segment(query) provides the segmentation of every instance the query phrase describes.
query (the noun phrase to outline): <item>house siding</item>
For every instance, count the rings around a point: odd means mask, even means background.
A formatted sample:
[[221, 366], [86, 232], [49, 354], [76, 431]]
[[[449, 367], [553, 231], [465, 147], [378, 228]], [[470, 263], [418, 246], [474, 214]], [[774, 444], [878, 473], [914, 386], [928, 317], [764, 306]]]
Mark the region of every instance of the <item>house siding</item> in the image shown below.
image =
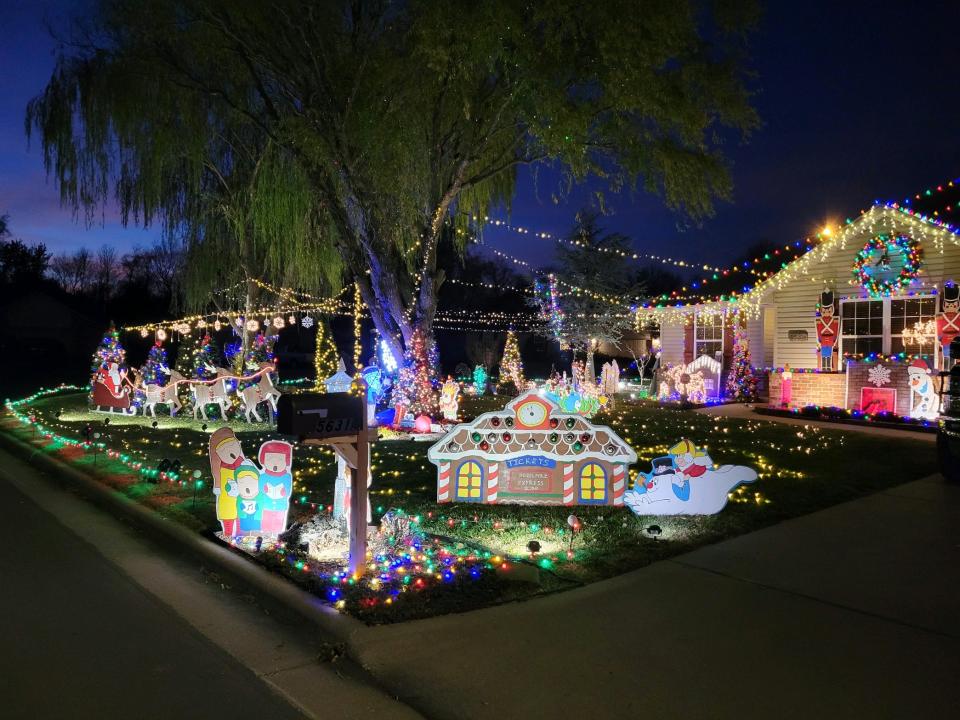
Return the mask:
[[660, 339], [661, 341], [661, 365], [676, 364], [682, 363], [684, 358], [684, 336], [685, 330], [684, 325], [677, 323], [664, 323], [661, 329]]
[[[922, 221], [893, 209], [877, 207], [859, 219], [838, 238], [811, 251], [806, 261], [797, 260], [790, 277], [785, 276], [781, 289], [769, 289], [755, 301], [762, 303], [754, 317], [747, 317], [746, 331], [751, 344], [752, 361], [755, 367], [770, 368], [816, 369], [819, 364], [816, 328], [816, 309], [821, 291], [825, 288], [833, 290], [837, 299], [866, 297], [865, 293], [853, 280], [851, 275], [856, 255], [867, 241], [878, 232], [902, 232], [921, 239], [924, 257], [918, 282], [910, 286], [911, 294], [929, 294], [949, 280], [960, 282], [960, 238], [946, 234], [936, 242], [915, 232]], [[685, 324], [675, 316], [661, 325], [662, 361], [663, 366], [685, 362]], [[825, 399], [836, 400], [836, 388], [831, 387]], [[842, 339], [836, 348], [838, 355], [843, 353]], [[780, 390], [770, 385], [771, 398]], [[697, 308], [690, 308], [688, 323]], [[790, 273], [791, 266], [781, 272]]]
[[[833, 290], [838, 300], [847, 297], [865, 297], [860, 287], [853, 282], [851, 274], [856, 256], [864, 244], [874, 234], [868, 223], [864, 223], [860, 230], [847, 236], [844, 244], [831, 252], [826, 258], [810, 264], [806, 270], [796, 276], [781, 289], [771, 293], [770, 298], [776, 313], [773, 366], [779, 368], [789, 365], [798, 369], [816, 368], [818, 364], [815, 313], [820, 292], [826, 287]], [[923, 245], [924, 259], [919, 282], [909, 288], [913, 294], [931, 293], [935, 286], [941, 287], [946, 280], [960, 280], [960, 247], [947, 241], [941, 251], [928, 242]], [[913, 220], [904, 216], [898, 226], [899, 230], [909, 234]], [[806, 339], [790, 338], [790, 331], [806, 331]], [[842, 345], [837, 351], [843, 352]]]

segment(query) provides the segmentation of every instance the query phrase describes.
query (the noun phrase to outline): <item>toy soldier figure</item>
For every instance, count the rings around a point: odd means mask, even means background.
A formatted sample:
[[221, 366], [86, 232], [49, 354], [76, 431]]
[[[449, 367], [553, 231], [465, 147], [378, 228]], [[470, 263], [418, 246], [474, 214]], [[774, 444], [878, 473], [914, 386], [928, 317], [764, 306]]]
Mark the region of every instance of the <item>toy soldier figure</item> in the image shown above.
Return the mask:
[[[936, 324], [937, 328], [937, 337], [942, 349], [944, 360], [948, 361], [950, 357], [950, 346], [952, 342], [960, 333], [960, 287], [952, 282], [945, 284], [942, 295], [942, 310], [937, 316]], [[949, 363], [945, 362], [944, 367], [949, 370]]]
[[819, 311], [816, 321], [816, 327], [822, 370], [830, 370], [834, 369], [833, 357], [834, 349], [839, 333], [839, 320], [836, 316], [835, 300], [832, 291], [826, 290], [821, 293], [819, 307]]

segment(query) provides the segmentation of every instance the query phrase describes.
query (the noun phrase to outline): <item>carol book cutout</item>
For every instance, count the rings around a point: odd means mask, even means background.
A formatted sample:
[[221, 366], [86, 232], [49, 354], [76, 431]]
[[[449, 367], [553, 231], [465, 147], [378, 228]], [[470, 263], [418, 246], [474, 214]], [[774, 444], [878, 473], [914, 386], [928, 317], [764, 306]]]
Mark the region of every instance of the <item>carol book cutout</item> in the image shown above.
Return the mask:
[[689, 440], [684, 439], [669, 449], [667, 455], [653, 459], [650, 473], [638, 473], [634, 487], [625, 493], [624, 503], [639, 515], [676, 515], [683, 514], [700, 515], [715, 514], [721, 511], [727, 503], [729, 493], [740, 485], [756, 481], [757, 473], [751, 467], [730, 465], [715, 466], [709, 455]]
[[245, 457], [240, 442], [231, 428], [225, 427], [215, 431], [210, 437], [209, 453], [216, 506], [216, 512], [224, 537], [257, 536], [276, 536], [285, 531], [293, 487], [292, 470], [293, 447], [285, 441], [269, 440], [261, 445], [257, 458], [259, 465]]
[[438, 502], [507, 503], [529, 505], [623, 505], [628, 465], [638, 460], [635, 452], [609, 427], [595, 425], [581, 415], [564, 412], [556, 403], [533, 390], [510, 401], [502, 411], [485, 413], [470, 423], [458, 425], [428, 450], [428, 459], [438, 467]]

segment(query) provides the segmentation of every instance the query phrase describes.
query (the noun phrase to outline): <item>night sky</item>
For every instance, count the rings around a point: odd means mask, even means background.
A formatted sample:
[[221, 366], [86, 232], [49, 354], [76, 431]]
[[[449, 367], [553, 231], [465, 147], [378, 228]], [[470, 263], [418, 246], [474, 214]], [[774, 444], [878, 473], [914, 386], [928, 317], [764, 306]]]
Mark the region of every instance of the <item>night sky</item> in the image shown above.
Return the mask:
[[[960, 176], [960, 98], [955, 77], [960, 57], [955, 35], [960, 22], [960, 3], [808, 2], [769, 2], [763, 25], [752, 41], [755, 101], [765, 125], [745, 144], [732, 144], [726, 149], [734, 167], [735, 197], [699, 228], [687, 228], [653, 196], [609, 196], [607, 226], [633, 237], [637, 250], [717, 263], [730, 262], [738, 252], [761, 239], [784, 243], [803, 237], [829, 221], [851, 216], [877, 199], [898, 200]], [[107, 211], [104, 222], [89, 229], [74, 221], [69, 210], [60, 208], [56, 188], [46, 181], [38, 148], [28, 149], [22, 123], [26, 102], [42, 89], [52, 70], [54, 43], [43, 25], [44, 17], [60, 22], [80, 0], [0, 0], [0, 98], [0, 213], [9, 212], [14, 235], [28, 242], [42, 242], [55, 252], [112, 243], [124, 250], [151, 243], [158, 231], [121, 227], [114, 213]], [[529, 171], [522, 170], [510, 220], [515, 224], [560, 235], [568, 233], [574, 216], [592, 195], [596, 184], [588, 182], [557, 205], [550, 199], [559, 176], [542, 167], [536, 185]], [[488, 227], [484, 242], [536, 263], [549, 262], [554, 243]]]

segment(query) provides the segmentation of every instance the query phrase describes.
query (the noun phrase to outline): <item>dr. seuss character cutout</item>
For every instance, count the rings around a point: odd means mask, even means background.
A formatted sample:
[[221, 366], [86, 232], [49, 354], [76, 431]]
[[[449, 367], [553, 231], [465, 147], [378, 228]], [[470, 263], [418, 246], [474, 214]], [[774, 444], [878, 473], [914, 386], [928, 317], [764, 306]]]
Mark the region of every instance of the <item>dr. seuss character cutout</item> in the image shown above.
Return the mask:
[[820, 367], [825, 370], [831, 370], [835, 368], [834, 350], [839, 334], [839, 320], [836, 316], [836, 307], [833, 292], [826, 290], [821, 293], [816, 321], [816, 327], [819, 350], [821, 360]]
[[[960, 287], [953, 282], [949, 282], [943, 287], [942, 298], [942, 309], [936, 319], [937, 336], [945, 359], [950, 359], [950, 345], [960, 332]], [[945, 362], [944, 367], [949, 368], [949, 364]]]
[[293, 447], [284, 441], [268, 440], [261, 445], [258, 456], [261, 467], [245, 457], [240, 443], [231, 428], [220, 428], [211, 435], [209, 453], [217, 515], [224, 537], [253, 536], [277, 536], [286, 529], [290, 500], [293, 491], [292, 464]]
[[458, 425], [428, 450], [428, 459], [438, 466], [438, 502], [508, 503], [530, 505], [623, 505], [628, 465], [636, 461], [636, 453], [610, 428], [594, 425], [582, 415], [564, 412], [558, 404], [534, 391], [528, 391], [508, 403], [502, 411], [485, 413], [470, 423]]
[[651, 472], [637, 474], [634, 487], [625, 493], [624, 503], [639, 515], [676, 515], [680, 514], [703, 515], [718, 513], [727, 503], [728, 493], [741, 484], [755, 482], [758, 474], [750, 467], [727, 465], [716, 467], [709, 455], [689, 440], [683, 439], [668, 450], [668, 455], [653, 459]]

